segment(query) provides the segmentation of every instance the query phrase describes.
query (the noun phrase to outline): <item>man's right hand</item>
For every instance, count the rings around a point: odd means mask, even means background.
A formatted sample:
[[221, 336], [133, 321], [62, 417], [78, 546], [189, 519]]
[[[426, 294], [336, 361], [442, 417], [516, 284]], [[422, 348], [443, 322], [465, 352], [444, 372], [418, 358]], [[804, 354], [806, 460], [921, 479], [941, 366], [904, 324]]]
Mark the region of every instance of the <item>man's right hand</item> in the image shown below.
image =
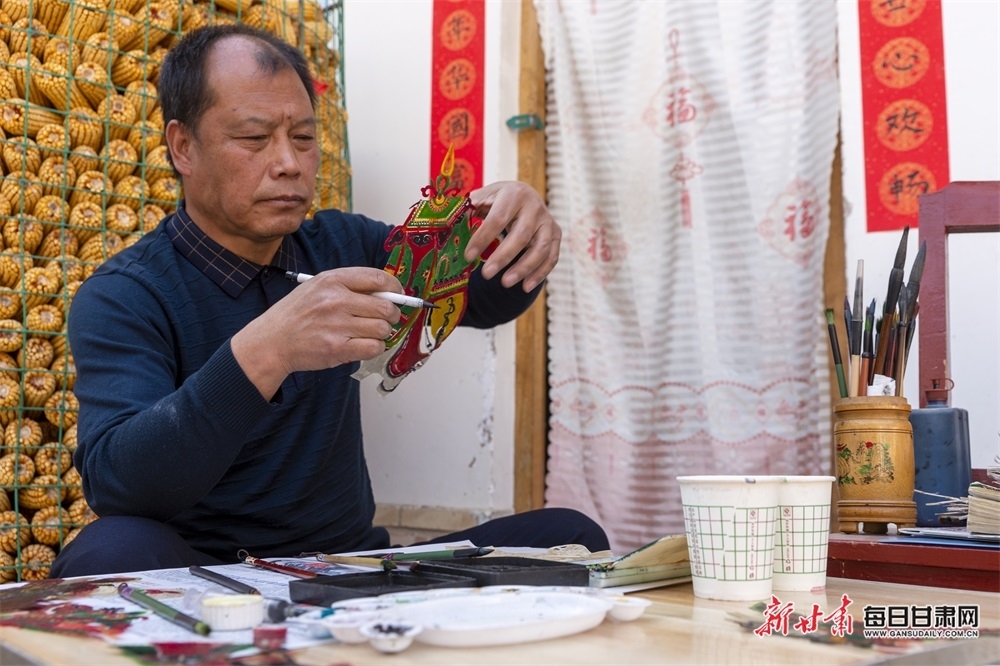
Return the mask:
[[399, 308], [385, 299], [369, 295], [379, 291], [403, 292], [398, 279], [381, 270], [362, 266], [324, 271], [304, 282], [233, 336], [231, 343], [234, 356], [248, 377], [266, 399], [271, 399], [291, 372], [326, 369], [350, 362], [372, 358], [385, 351], [385, 340], [392, 334], [392, 327], [400, 318]]

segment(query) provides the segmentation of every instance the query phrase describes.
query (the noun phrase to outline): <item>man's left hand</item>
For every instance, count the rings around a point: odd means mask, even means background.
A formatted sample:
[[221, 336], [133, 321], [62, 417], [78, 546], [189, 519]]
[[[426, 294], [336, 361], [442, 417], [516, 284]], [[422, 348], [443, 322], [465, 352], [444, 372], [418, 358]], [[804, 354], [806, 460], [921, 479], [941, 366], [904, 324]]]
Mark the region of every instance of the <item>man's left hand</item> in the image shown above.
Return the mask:
[[530, 292], [541, 283], [556, 265], [559, 255], [562, 232], [537, 192], [524, 182], [498, 182], [470, 192], [470, 200], [475, 207], [477, 216], [483, 218], [483, 223], [470, 239], [464, 257], [470, 261], [481, 254], [503, 231], [507, 233], [482, 267], [482, 276], [487, 279], [492, 278], [517, 258], [502, 277], [501, 284], [509, 288], [522, 281], [524, 291]]

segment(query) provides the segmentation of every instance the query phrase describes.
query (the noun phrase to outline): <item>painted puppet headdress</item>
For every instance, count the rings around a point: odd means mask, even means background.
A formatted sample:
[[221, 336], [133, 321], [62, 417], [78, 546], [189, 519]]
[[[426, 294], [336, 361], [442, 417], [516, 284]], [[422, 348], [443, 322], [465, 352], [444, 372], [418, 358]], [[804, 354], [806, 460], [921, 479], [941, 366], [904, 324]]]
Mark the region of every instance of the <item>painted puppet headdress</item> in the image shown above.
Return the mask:
[[406, 375], [420, 367], [458, 325], [466, 310], [469, 276], [478, 264], [489, 255], [496, 243], [471, 262], [465, 260], [464, 253], [472, 234], [482, 221], [472, 215], [475, 209], [467, 195], [459, 195], [460, 190], [451, 179], [454, 168], [454, 151], [450, 148], [443, 161], [439, 175], [420, 191], [424, 198], [413, 205], [404, 224], [393, 229], [386, 241], [386, 247], [391, 253], [384, 270], [398, 278], [407, 293], [439, 306], [433, 309], [400, 306], [402, 315], [386, 345], [386, 351], [377, 357], [364, 362], [353, 377], [360, 379], [376, 373], [383, 377], [377, 389], [384, 394], [393, 391]]

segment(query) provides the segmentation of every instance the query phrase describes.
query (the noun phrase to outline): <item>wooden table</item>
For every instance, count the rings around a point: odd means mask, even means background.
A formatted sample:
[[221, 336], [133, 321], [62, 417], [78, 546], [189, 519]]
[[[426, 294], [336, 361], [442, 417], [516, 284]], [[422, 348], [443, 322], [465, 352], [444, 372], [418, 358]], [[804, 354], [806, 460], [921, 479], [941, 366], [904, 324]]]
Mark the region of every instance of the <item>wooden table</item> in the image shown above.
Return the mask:
[[[788, 636], [774, 635], [760, 637], [729, 620], [730, 612], [757, 617], [763, 625], [764, 615], [750, 611], [750, 602], [718, 602], [694, 598], [691, 583], [638, 593], [654, 602], [639, 620], [625, 623], [605, 622], [590, 631], [565, 638], [518, 645], [465, 649], [432, 647], [417, 643], [398, 655], [382, 655], [367, 645], [324, 645], [293, 652], [294, 663], [304, 666], [339, 664], [390, 664], [394, 666], [468, 664], [478, 665], [597, 664], [866, 664], [890, 662], [901, 664], [966, 664], [995, 663], [1000, 653], [1000, 595], [978, 592], [833, 578], [822, 593], [777, 593], [781, 602], [794, 602], [796, 610], [807, 613], [814, 603], [828, 613], [839, 607], [844, 593], [853, 601], [849, 608], [857, 629], [861, 626], [865, 605], [980, 605], [979, 639], [923, 641], [909, 644], [918, 652], [900, 655], [850, 645], [815, 643], [790, 630]], [[15, 664], [90, 664], [135, 666], [135, 662], [99, 640], [54, 635], [0, 627], [0, 662], [7, 666]]]

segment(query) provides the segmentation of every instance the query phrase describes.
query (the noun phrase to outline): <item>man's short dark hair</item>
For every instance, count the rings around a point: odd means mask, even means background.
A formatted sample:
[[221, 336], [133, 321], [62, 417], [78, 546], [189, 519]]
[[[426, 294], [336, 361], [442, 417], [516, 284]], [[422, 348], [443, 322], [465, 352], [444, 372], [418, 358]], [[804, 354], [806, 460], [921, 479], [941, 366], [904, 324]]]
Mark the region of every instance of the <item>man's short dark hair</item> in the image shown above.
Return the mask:
[[206, 64], [214, 46], [223, 39], [234, 36], [246, 37], [256, 42], [255, 58], [258, 68], [263, 72], [274, 74], [287, 68], [294, 70], [301, 80], [309, 96], [312, 107], [316, 107], [316, 94], [306, 60], [298, 50], [273, 34], [242, 24], [226, 24], [200, 28], [184, 36], [165, 57], [162, 63], [157, 88], [164, 126], [175, 119], [194, 132], [201, 117], [214, 101], [207, 82]]

